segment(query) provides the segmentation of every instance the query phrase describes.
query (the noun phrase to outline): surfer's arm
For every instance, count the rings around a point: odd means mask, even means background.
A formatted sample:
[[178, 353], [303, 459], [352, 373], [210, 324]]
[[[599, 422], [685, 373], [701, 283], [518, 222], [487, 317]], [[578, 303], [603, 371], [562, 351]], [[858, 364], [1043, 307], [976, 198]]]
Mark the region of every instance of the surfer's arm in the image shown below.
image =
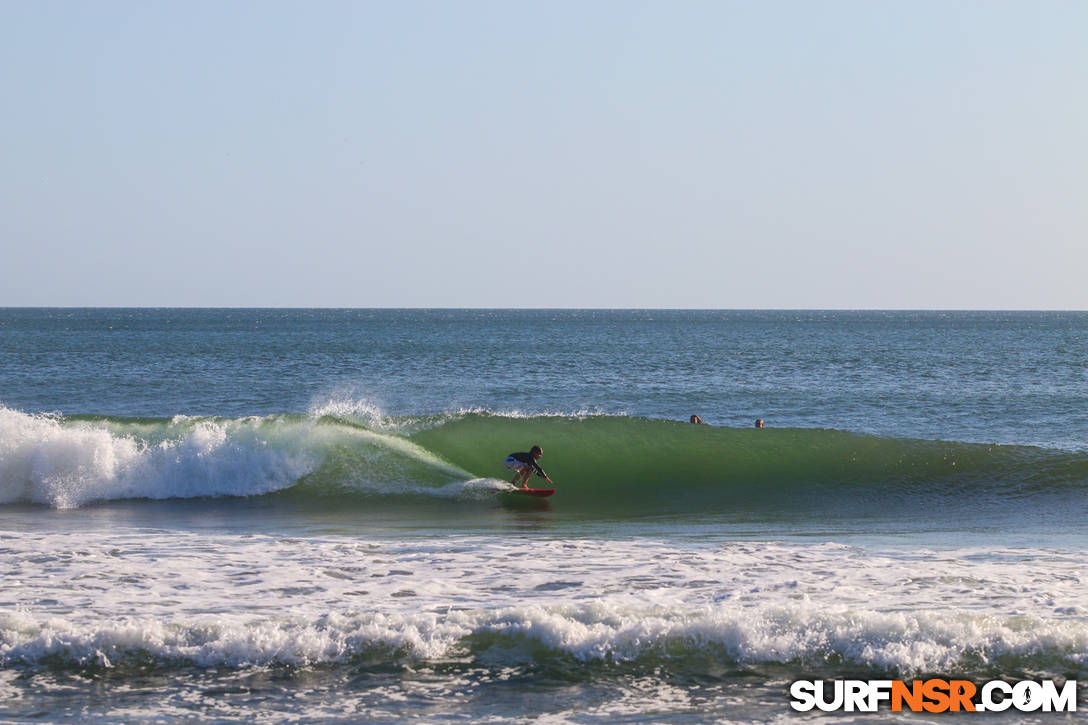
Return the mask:
[[551, 479], [547, 475], [541, 467], [533, 460], [531, 463], [537, 475], [545, 480], [549, 483], [553, 483]]

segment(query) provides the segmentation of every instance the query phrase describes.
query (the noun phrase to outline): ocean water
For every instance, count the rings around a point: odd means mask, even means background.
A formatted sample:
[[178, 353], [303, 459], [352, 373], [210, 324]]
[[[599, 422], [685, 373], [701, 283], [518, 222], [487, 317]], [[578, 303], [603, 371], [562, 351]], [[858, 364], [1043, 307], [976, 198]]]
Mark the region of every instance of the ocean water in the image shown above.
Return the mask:
[[[1088, 313], [374, 310], [0, 309], [0, 720], [120, 722], [185, 719], [218, 722], [783, 722], [812, 719], [789, 708], [789, 682], [817, 678], [1088, 679]], [[512, 495], [502, 458], [537, 443], [558, 492], [548, 500]], [[1083, 720], [1081, 713], [916, 716], [886, 712], [824, 716], [820, 720], [1046, 722]]]

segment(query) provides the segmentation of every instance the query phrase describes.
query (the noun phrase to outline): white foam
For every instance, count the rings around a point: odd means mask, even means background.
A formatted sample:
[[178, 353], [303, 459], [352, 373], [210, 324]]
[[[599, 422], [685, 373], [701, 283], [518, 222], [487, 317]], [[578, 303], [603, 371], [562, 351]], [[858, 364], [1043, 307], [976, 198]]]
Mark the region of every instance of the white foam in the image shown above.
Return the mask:
[[[966, 655], [985, 661], [1049, 653], [1051, 662], [1083, 667], [1088, 660], [1088, 628], [1082, 623], [1007, 620], [982, 617], [950, 617], [944, 613], [883, 614], [791, 604], [759, 613], [725, 606], [694, 614], [646, 611], [601, 604], [554, 608], [537, 605], [484, 612], [416, 613], [328, 613], [315, 619], [280, 617], [255, 618], [236, 615], [201, 615], [167, 620], [139, 617], [89, 624], [62, 617], [37, 617], [25, 611], [0, 613], [0, 662], [34, 664], [56, 657], [76, 664], [108, 666], [149, 657], [161, 663], [176, 661], [206, 666], [303, 665], [343, 662], [382, 651], [430, 661], [454, 655], [464, 637], [485, 632], [501, 633], [527, 643], [534, 641], [583, 661], [630, 661], [644, 656], [666, 657], [700, 653], [741, 664], [784, 663], [819, 666], [836, 657], [848, 664], [904, 673], [946, 671], [963, 666]], [[515, 660], [528, 656], [514, 652]]]
[[339, 477], [325, 484], [343, 490], [382, 493], [410, 493], [415, 481], [428, 481], [431, 486], [417, 485], [419, 493], [447, 497], [471, 493], [478, 488], [471, 474], [406, 439], [392, 433], [348, 426], [322, 425], [320, 417], [298, 418], [275, 416], [267, 418], [221, 419], [175, 416], [171, 421], [152, 424], [117, 421], [70, 421], [54, 415], [31, 415], [0, 406], [0, 503], [30, 502], [71, 509], [94, 501], [133, 498], [151, 499], [259, 495], [287, 488], [320, 468], [330, 451], [342, 447]]
[[[462, 655], [466, 646], [486, 647], [488, 661], [522, 663], [541, 647], [587, 662], [698, 656], [745, 664], [786, 663], [805, 668], [833, 661], [905, 674], [952, 670], [1007, 658], [1054, 669], [1088, 666], [1088, 624], [1068, 611], [1084, 611], [1088, 595], [1079, 577], [1085, 566], [1084, 556], [1042, 551], [1026, 552], [1017, 560], [977, 561], [977, 551], [889, 555], [833, 545], [738, 544], [682, 547], [647, 541], [569, 541], [532, 538], [445, 538], [421, 542], [361, 541], [348, 537], [289, 540], [258, 536], [146, 532], [101, 534], [89, 545], [85, 534], [35, 534], [2, 534], [0, 563], [18, 585], [0, 590], [0, 663], [39, 663], [52, 658], [104, 667], [144, 659], [230, 666], [333, 663], [397, 653], [427, 661]], [[491, 634], [506, 637], [498, 642], [477, 639]]]
[[353, 390], [341, 390], [325, 400], [312, 404], [309, 409], [308, 414], [312, 417], [319, 418], [327, 416], [343, 419], [355, 419], [370, 427], [385, 428], [388, 424], [388, 419], [380, 406], [366, 398], [357, 395]]
[[160, 498], [260, 494], [284, 488], [315, 468], [324, 457], [310, 435], [300, 435], [298, 430], [285, 431], [281, 425], [262, 425], [258, 418], [232, 421], [176, 419], [157, 444], [136, 436], [113, 432], [105, 422], [66, 422], [54, 416], [32, 415], [0, 407], [0, 503], [31, 502], [62, 508], [76, 507], [92, 501], [127, 498]]
[[310, 405], [308, 415], [317, 418], [328, 416], [345, 420], [354, 420], [374, 430], [405, 435], [457, 421], [471, 415], [516, 419], [551, 418], [564, 418], [582, 420], [593, 417], [610, 416], [628, 416], [626, 411], [606, 411], [600, 408], [583, 408], [575, 410], [557, 410], [545, 408], [530, 410], [511, 408], [495, 409], [477, 406], [462, 407], [438, 413], [421, 413], [389, 416], [380, 405], [353, 389], [347, 388], [336, 392], [324, 399]]
[[535, 410], [507, 409], [495, 409], [484, 407], [468, 407], [459, 409], [447, 414], [452, 417], [460, 418], [470, 415], [483, 415], [503, 418], [520, 419], [545, 418], [567, 418], [579, 420], [595, 417], [622, 417], [630, 415], [624, 411], [606, 411], [600, 408], [583, 408], [571, 411], [561, 411], [544, 408]]
[[467, 500], [486, 500], [491, 499], [498, 493], [516, 490], [509, 482], [497, 479], [486, 478], [475, 478], [464, 481], [456, 481], [436, 489], [420, 489], [418, 493], [444, 498]]

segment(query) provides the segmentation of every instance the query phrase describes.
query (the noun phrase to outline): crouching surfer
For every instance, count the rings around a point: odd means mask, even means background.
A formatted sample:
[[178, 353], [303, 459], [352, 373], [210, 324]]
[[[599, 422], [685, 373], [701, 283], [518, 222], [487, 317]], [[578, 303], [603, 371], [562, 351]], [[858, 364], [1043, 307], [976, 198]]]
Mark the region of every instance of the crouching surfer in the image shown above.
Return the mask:
[[542, 456], [542, 447], [535, 445], [527, 452], [515, 452], [506, 457], [504, 464], [507, 468], [517, 472], [510, 483], [517, 485], [520, 479], [521, 483], [520, 488], [524, 489], [528, 488], [528, 480], [534, 472], [549, 483], [553, 483], [537, 462]]

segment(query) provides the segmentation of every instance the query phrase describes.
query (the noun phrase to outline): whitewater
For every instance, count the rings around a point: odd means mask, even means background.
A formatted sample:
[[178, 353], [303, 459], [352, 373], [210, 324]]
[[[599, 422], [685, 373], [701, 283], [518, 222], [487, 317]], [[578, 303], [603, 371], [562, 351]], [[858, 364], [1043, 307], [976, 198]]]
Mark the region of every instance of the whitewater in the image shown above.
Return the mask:
[[[804, 678], [1088, 679], [1088, 424], [1085, 420], [1088, 315], [1073, 313], [924, 313], [386, 310], [20, 310], [0, 312], [0, 720], [123, 722], [193, 718], [211, 721], [786, 722], [803, 717], [788, 707], [788, 683]], [[558, 493], [545, 501], [512, 495], [502, 458], [538, 442]], [[1005, 713], [987, 722], [1052, 722], [1056, 716]], [[529, 330], [521, 355], [510, 357], [507, 341]], [[882, 712], [849, 719], [899, 722], [901, 713]], [[695, 412], [711, 425], [686, 423]]]

